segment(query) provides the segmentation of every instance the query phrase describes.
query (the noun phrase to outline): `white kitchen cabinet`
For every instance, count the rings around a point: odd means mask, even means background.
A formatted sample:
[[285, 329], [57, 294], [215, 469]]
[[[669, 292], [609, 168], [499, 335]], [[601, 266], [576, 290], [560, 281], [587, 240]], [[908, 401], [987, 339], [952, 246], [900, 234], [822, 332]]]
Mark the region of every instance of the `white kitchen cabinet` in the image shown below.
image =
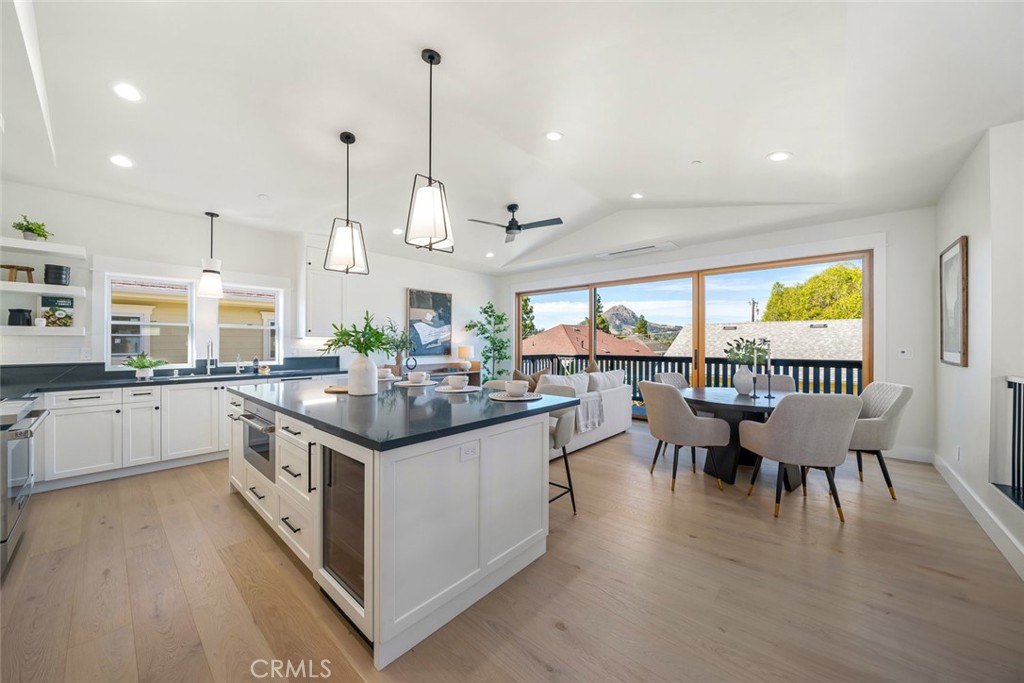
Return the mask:
[[307, 246], [306, 251], [304, 322], [300, 329], [302, 337], [329, 337], [333, 335], [332, 324], [340, 324], [343, 319], [343, 279], [340, 274], [324, 270], [323, 266], [327, 250]]
[[160, 404], [154, 401], [142, 403], [124, 402], [122, 409], [122, 456], [121, 461], [123, 468], [161, 460], [161, 431]]
[[242, 379], [233, 379], [224, 381], [217, 385], [219, 393], [218, 400], [220, 405], [217, 418], [219, 422], [219, 450], [227, 450], [231, 449], [232, 429], [232, 421], [228, 415], [237, 415], [242, 412], [243, 398], [228, 391], [228, 387], [266, 383], [266, 378], [259, 378], [255, 375], [250, 375]]
[[166, 460], [220, 451], [220, 426], [224, 414], [221, 403], [221, 397], [225, 392], [217, 385], [209, 383], [166, 386], [161, 388], [161, 445], [162, 460]]
[[46, 481], [120, 468], [122, 464], [122, 409], [119, 403], [115, 405], [93, 405], [53, 410], [45, 423], [45, 477]]
[[230, 481], [237, 491], [241, 492], [245, 490], [245, 477], [244, 442], [244, 425], [238, 418], [237, 413], [229, 418], [231, 438], [229, 452], [229, 475]]

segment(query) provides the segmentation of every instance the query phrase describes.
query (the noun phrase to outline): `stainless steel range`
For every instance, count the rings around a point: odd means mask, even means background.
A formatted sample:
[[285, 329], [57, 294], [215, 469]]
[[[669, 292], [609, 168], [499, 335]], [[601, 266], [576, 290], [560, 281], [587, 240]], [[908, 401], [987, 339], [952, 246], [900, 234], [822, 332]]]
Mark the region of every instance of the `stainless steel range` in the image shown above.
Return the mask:
[[0, 450], [0, 498], [3, 502], [0, 511], [0, 577], [5, 577], [25, 528], [27, 510], [34, 483], [34, 441], [49, 413], [45, 410], [34, 410], [36, 399], [5, 401], [0, 405], [0, 426], [2, 437], [2, 446]]

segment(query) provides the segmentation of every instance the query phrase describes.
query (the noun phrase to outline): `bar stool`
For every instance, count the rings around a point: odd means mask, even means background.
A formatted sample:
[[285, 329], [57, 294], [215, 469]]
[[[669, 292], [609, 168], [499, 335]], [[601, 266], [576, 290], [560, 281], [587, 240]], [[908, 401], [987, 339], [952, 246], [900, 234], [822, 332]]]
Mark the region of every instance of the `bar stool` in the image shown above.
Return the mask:
[[[549, 427], [549, 445], [551, 449], [561, 449], [561, 457], [565, 466], [567, 484], [548, 482], [552, 486], [563, 490], [562, 492], [550, 498], [549, 503], [553, 502], [566, 495], [570, 496], [574, 515], [576, 515], [576, 506], [570, 468], [566, 450], [566, 446], [572, 438], [575, 427], [575, 407], [550, 412], [550, 417], [556, 421]], [[537, 388], [537, 393], [575, 398], [575, 391], [572, 387], [557, 385], [543, 385]]]

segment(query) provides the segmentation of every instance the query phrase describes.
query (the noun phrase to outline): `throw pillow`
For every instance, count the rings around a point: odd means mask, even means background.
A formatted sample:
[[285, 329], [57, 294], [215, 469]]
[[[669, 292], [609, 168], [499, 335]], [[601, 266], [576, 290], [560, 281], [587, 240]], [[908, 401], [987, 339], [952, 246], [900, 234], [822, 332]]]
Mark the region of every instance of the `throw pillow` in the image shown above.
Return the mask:
[[620, 369], [605, 372], [591, 373], [589, 376], [588, 391], [600, 391], [614, 388], [623, 384], [625, 379], [624, 370]]
[[550, 368], [546, 368], [538, 371], [530, 375], [523, 373], [518, 370], [513, 370], [513, 379], [516, 380], [525, 381], [529, 382], [528, 391], [533, 393], [536, 389], [539, 381], [541, 377], [550, 373]]

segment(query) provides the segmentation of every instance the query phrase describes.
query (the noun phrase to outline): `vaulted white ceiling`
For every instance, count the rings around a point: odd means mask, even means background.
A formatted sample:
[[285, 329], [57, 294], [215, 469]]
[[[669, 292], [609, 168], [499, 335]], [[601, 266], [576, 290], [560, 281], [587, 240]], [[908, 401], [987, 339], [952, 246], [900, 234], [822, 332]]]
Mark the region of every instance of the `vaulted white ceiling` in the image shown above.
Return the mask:
[[[476, 270], [506, 272], [573, 258], [584, 258], [641, 240], [630, 224], [649, 226], [642, 240], [693, 238], [694, 217], [707, 216], [707, 240], [735, 214], [756, 231], [759, 210], [766, 230], [811, 216], [827, 219], [932, 204], [986, 127], [1024, 118], [1024, 4], [800, 3], [565, 3], [49, 3], [36, 1], [35, 10], [56, 152], [52, 159], [21, 36], [9, 2], [3, 7], [3, 178], [178, 212], [185, 225], [206, 224], [202, 211], [218, 210], [228, 221], [271, 229], [326, 233], [344, 198], [344, 150], [337, 133], [352, 130], [352, 217], [364, 223], [369, 249]], [[424, 46], [440, 50], [444, 61], [435, 70], [434, 174], [446, 183], [458, 247], [452, 256], [415, 252], [391, 231], [404, 226], [414, 172], [426, 173], [427, 66], [419, 59]], [[507, 246], [501, 229], [465, 222], [469, 217], [504, 223], [512, 201], [521, 204], [521, 222], [561, 215], [566, 225], [526, 233]], [[113, 96], [110, 85], [130, 81], [145, 93], [145, 101], [133, 105]], [[119, 169], [107, 161], [116, 152], [136, 160], [134, 169]], [[780, 164], [765, 159], [774, 150], [789, 150], [795, 158]], [[559, 143], [544, 139], [550, 129], [564, 133]]]

